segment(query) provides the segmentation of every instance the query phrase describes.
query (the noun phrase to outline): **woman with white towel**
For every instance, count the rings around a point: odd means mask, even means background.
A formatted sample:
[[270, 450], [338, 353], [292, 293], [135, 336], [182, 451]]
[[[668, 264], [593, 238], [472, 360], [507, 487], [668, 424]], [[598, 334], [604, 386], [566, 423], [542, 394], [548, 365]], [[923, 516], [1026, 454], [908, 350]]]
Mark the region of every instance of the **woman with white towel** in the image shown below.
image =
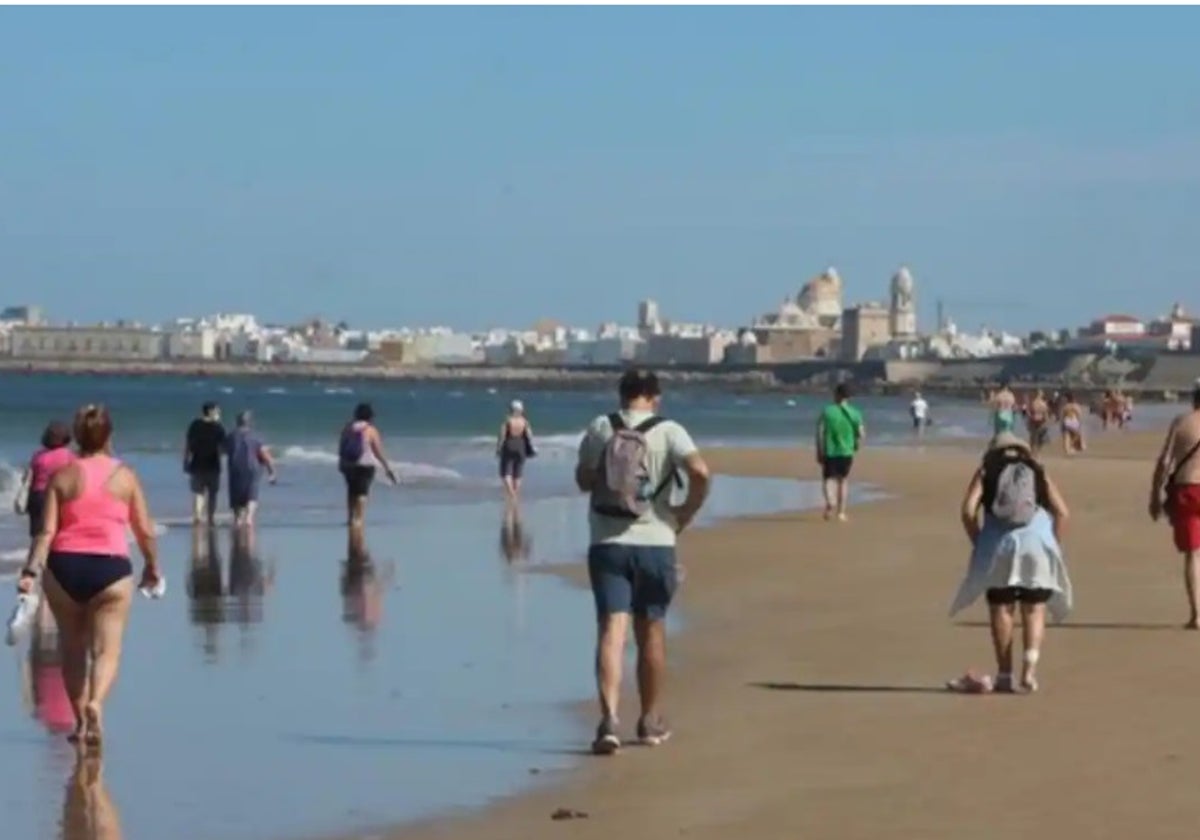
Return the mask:
[[[969, 673], [947, 685], [951, 689], [970, 693], [1036, 691], [1038, 687], [1037, 672], [1047, 613], [1057, 623], [1065, 618], [1072, 606], [1072, 589], [1060, 543], [1069, 514], [1060, 490], [1032, 454], [1027, 443], [1010, 432], [996, 435], [966, 489], [961, 510], [962, 524], [973, 548], [966, 574], [949, 612], [953, 616], [983, 596], [987, 601], [997, 669], [995, 678]], [[1022, 617], [1024, 652], [1020, 682], [1014, 680], [1013, 657], [1015, 616], [1019, 608]]]

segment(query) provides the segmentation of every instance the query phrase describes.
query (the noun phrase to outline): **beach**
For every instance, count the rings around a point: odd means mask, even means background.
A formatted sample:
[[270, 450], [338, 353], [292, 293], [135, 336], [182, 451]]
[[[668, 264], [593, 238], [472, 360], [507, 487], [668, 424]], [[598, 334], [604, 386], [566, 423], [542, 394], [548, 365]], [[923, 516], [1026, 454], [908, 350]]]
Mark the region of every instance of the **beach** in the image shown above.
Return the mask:
[[[664, 410], [688, 424], [719, 473], [709, 507], [683, 541], [684, 583], [670, 622], [672, 671], [667, 706], [677, 737], [660, 751], [630, 748], [611, 761], [590, 758], [592, 605], [582, 581], [587, 505], [570, 483], [580, 428], [613, 400], [604, 392], [526, 394], [540, 454], [531, 464], [520, 525], [505, 518], [492, 457], [494, 428], [512, 391], [434, 386], [66, 377], [9, 381], [10, 408], [0, 419], [0, 490], [5, 490], [47, 417], [67, 416], [80, 399], [103, 398], [116, 412], [118, 453], [138, 470], [150, 494], [170, 590], [166, 601], [135, 604], [104, 757], [105, 789], [128, 839], [168, 836], [182, 840], [303, 840], [307, 838], [514, 837], [623, 831], [725, 837], [740, 829], [762, 836], [913, 836], [964, 833], [1003, 800], [1040, 801], [1037, 784], [1054, 784], [1085, 800], [1096, 756], [1173, 762], [1190, 687], [1179, 666], [1194, 638], [1173, 630], [1184, 619], [1179, 570], [1165, 530], [1144, 520], [1144, 499], [1156, 433], [1096, 434], [1087, 457], [1071, 463], [1048, 453], [1077, 515], [1068, 547], [1080, 610], [1072, 620], [1104, 626], [1051, 632], [1042, 669], [1043, 694], [1029, 698], [962, 698], [943, 693], [943, 680], [991, 661], [985, 628], [952, 624], [944, 615], [966, 562], [956, 511], [987, 421], [978, 404], [933, 401], [937, 422], [924, 442], [914, 441], [904, 401], [863, 397], [870, 437], [855, 474], [863, 494], [849, 527], [821, 523], [809, 437], [820, 400], [671, 392]], [[241, 551], [225, 527], [209, 538], [189, 528], [177, 439], [201, 401], [210, 397], [232, 412], [249, 406], [280, 459], [281, 482], [267, 491], [255, 546]], [[0, 695], [0, 806], [13, 837], [56, 837], [71, 756], [46, 695], [56, 664], [31, 646], [15, 650], [15, 677]], [[372, 400], [401, 477], [400, 488], [378, 488], [368, 513], [365, 573], [351, 574], [331, 433], [358, 399]], [[0, 556], [11, 565], [24, 553], [24, 522], [0, 511]], [[1018, 784], [1012, 745], [1024, 737], [1037, 749], [1037, 778]], [[590, 815], [567, 825], [549, 819], [561, 807]], [[1166, 769], [1154, 791], [1182, 798]], [[1154, 407], [1138, 417], [1146, 430], [1166, 420]], [[1173, 724], [1147, 734], [1144, 719]], [[1144, 685], [1157, 687], [1152, 716]]]
[[[812, 512], [754, 517], [685, 535], [682, 552], [688, 575], [680, 597], [688, 628], [672, 640], [668, 706], [677, 736], [659, 750], [631, 747], [610, 759], [588, 759], [553, 785], [478, 812], [411, 826], [383, 835], [393, 840], [554, 837], [827, 838], [1003, 837], [1032, 831], [1073, 837], [1186, 837], [1200, 817], [1193, 783], [1200, 739], [1193, 724], [1200, 674], [1191, 666], [1200, 649], [1200, 634], [1179, 630], [1186, 615], [1180, 568], [1166, 525], [1151, 524], [1145, 512], [1149, 475], [1160, 436], [1146, 432], [1095, 436], [1086, 457], [1068, 460], [1049, 450], [1047, 467], [1061, 485], [1073, 514], [1066, 543], [1077, 607], [1065, 626], [1051, 627], [1043, 649], [1042, 692], [1029, 696], [958, 696], [943, 691], [943, 681], [970, 666], [992, 667], [983, 606], [952, 622], [945, 613], [964, 568], [968, 545], [956, 519], [960, 499], [978, 453], [968, 446], [866, 451], [855, 477], [881, 486], [891, 497], [855, 508], [850, 526], [825, 523]], [[812, 458], [798, 449], [711, 452], [713, 464], [724, 474], [814, 477]], [[590, 706], [578, 721], [579, 745], [585, 745], [593, 722]], [[564, 824], [550, 818], [560, 807], [588, 814]], [[623, 711], [627, 725], [637, 716], [632, 704]]]

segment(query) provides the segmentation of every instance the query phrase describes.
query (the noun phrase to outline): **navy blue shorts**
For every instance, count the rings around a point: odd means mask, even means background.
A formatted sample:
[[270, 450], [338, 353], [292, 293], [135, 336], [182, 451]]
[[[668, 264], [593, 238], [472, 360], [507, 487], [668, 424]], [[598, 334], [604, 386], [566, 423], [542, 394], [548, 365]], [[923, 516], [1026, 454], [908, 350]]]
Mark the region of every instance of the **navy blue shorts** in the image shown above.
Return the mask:
[[86, 604], [99, 594], [114, 584], [133, 574], [132, 565], [128, 557], [51, 551], [47, 561], [47, 568], [63, 591], [78, 604]]
[[604, 543], [590, 546], [588, 553], [588, 569], [598, 617], [619, 613], [631, 613], [637, 617], [659, 620], [664, 618], [677, 588], [677, 575], [674, 546], [644, 546]]

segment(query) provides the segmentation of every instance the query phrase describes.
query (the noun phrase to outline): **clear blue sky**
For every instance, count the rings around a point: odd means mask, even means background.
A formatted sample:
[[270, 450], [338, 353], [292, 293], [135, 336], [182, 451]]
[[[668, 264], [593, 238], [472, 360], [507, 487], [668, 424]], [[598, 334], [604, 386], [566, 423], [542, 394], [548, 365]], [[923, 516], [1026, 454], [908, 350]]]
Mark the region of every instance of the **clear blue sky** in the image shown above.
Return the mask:
[[632, 320], [637, 298], [651, 295], [675, 319], [738, 324], [769, 308], [829, 263], [840, 268], [851, 298], [881, 298], [897, 264], [911, 265], [925, 324], [939, 295], [963, 325], [1062, 326], [1114, 309], [1156, 315], [1176, 300], [1200, 307], [1200, 9], [928, 8], [924, 9], [690, 8], [0, 8], [0, 284], [5, 302], [41, 302], [55, 319], [162, 318], [220, 310], [253, 310], [274, 321], [318, 313], [366, 325], [439, 322], [474, 328], [551, 316], [586, 325], [609, 319]]

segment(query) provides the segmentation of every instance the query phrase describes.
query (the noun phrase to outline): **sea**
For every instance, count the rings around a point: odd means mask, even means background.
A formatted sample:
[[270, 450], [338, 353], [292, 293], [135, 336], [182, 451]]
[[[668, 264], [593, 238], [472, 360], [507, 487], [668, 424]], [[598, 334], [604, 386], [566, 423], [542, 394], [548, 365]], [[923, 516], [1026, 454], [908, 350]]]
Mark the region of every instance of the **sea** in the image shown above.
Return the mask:
[[[108, 705], [101, 796], [76, 796], [52, 623], [45, 615], [32, 639], [0, 653], [9, 660], [0, 679], [0, 809], [4, 838], [78, 838], [79, 808], [107, 802], [125, 840], [297, 840], [360, 832], [471, 808], [549, 781], [580, 761], [592, 730], [573, 707], [591, 696], [594, 623], [590, 595], [544, 569], [584, 560], [586, 504], [571, 484], [575, 451], [586, 423], [615, 406], [613, 391], [517, 391], [505, 386], [244, 379], [0, 375], [0, 578], [11, 579], [28, 547], [25, 521], [10, 512], [19, 476], [48, 420], [68, 420], [81, 403], [104, 402], [115, 420], [115, 453], [139, 472], [157, 525], [168, 590], [162, 601], [138, 599], [131, 614], [119, 681]], [[185, 429], [207, 399], [220, 402], [227, 422], [246, 409], [279, 462], [279, 482], [264, 489], [259, 524], [252, 540], [236, 540], [224, 515], [215, 530], [192, 528], [181, 461]], [[804, 396], [727, 394], [712, 390], [682, 390], [666, 395], [662, 413], [685, 424], [702, 447], [807, 446], [823, 400]], [[356, 404], [370, 401], [400, 480], [398, 487], [375, 486], [367, 516], [365, 572], [349, 568], [342, 485], [336, 470], [336, 437]], [[811, 481], [718, 477], [699, 527], [732, 517], [816, 507], [820, 491]], [[506, 511], [496, 474], [495, 436], [514, 397], [525, 402], [539, 455], [529, 465], [519, 518]], [[905, 398], [863, 398], [871, 446], [915, 446]], [[932, 400], [930, 439], [983, 438], [987, 419], [979, 404]], [[687, 624], [686, 581], [671, 630]]]

